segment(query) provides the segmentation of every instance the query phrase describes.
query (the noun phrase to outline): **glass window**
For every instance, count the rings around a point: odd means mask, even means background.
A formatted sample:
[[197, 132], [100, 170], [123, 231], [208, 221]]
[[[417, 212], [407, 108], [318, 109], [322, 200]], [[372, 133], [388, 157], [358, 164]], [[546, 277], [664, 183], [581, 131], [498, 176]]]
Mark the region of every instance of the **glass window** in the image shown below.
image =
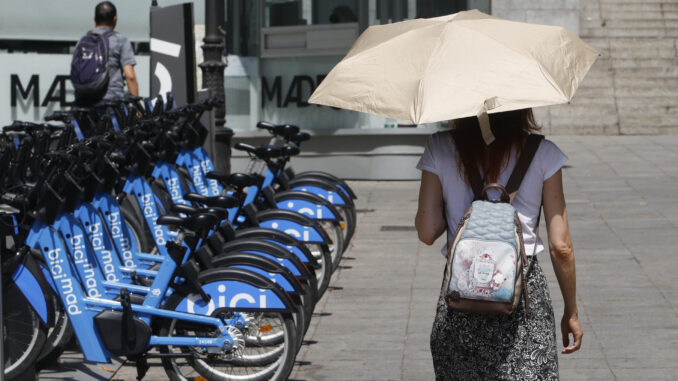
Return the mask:
[[450, 14], [469, 9], [476, 9], [489, 14], [490, 12], [490, 0], [416, 0], [417, 16], [423, 18], [435, 17]]
[[355, 23], [359, 21], [359, 17], [358, 0], [313, 0], [313, 24]]
[[361, 0], [263, 0], [263, 26], [267, 27], [288, 26], [358, 22], [359, 18], [359, 4]]

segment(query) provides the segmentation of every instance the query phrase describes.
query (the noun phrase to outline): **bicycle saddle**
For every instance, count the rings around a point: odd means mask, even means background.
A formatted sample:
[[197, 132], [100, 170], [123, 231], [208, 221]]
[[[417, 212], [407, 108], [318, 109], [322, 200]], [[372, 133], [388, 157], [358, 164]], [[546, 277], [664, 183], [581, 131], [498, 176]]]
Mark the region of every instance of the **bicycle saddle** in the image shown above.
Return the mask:
[[293, 136], [299, 132], [299, 126], [289, 124], [277, 125], [270, 123], [261, 121], [257, 123], [257, 128], [269, 130], [268, 131], [273, 134], [288, 140]]
[[280, 157], [282, 152], [279, 147], [273, 146], [263, 146], [255, 147], [247, 144], [241, 143], [236, 143], [234, 147], [236, 149], [248, 152], [256, 156], [261, 159], [266, 160], [272, 158]]
[[309, 140], [311, 138], [310, 134], [309, 134], [305, 132], [299, 132], [290, 138], [291, 141], [298, 145], [302, 142], [305, 141]]
[[178, 213], [182, 213], [190, 215], [209, 213], [214, 214], [220, 220], [225, 219], [228, 214], [227, 209], [221, 208], [199, 208], [187, 205], [181, 204], [176, 204], [171, 207], [171, 211]]
[[243, 173], [239, 173], [227, 174], [222, 172], [216, 171], [211, 171], [206, 174], [206, 178], [218, 180], [226, 184], [231, 185], [238, 187], [245, 187], [253, 185], [257, 183], [258, 179], [254, 176], [247, 174]]
[[286, 145], [282, 147], [281, 148], [283, 152], [286, 156], [293, 156], [298, 155], [300, 151], [299, 147], [292, 145]]
[[208, 230], [218, 222], [218, 217], [211, 213], [202, 213], [183, 218], [172, 215], [164, 215], [158, 218], [156, 222], [158, 225], [174, 226], [180, 227], [190, 231], [199, 231]]
[[240, 203], [238, 199], [233, 197], [227, 196], [215, 196], [209, 197], [194, 193], [188, 193], [184, 195], [184, 200], [200, 203], [206, 205], [210, 207], [223, 208], [230, 208], [238, 206]]
[[66, 111], [58, 110], [59, 111], [55, 111], [51, 114], [44, 117], [45, 121], [59, 121], [66, 122], [70, 121], [71, 117], [72, 116], [70, 112]]

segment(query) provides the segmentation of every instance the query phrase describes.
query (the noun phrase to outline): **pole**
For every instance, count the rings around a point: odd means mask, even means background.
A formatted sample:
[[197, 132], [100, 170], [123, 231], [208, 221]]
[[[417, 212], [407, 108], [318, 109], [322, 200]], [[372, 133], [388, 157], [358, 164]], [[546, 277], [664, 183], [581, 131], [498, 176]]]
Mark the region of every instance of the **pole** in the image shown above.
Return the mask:
[[[224, 85], [224, 70], [227, 64], [223, 61], [224, 49], [224, 41], [223, 37], [219, 32], [218, 28], [220, 15], [218, 11], [219, 8], [223, 10], [223, 6], [219, 7], [219, 1], [223, 4], [223, 0], [205, 0], [205, 35], [202, 46], [204, 59], [204, 62], [199, 65], [203, 73], [202, 82], [202, 88], [211, 89], [213, 96], [217, 97], [222, 100], [225, 100]], [[215, 123], [216, 127], [224, 127], [225, 123], [225, 104], [215, 110]]]
[[224, 17], [224, 0], [205, 0], [205, 35], [202, 46], [204, 62], [199, 65], [202, 71], [202, 88], [210, 90], [211, 96], [215, 96], [225, 102], [213, 111], [213, 122], [209, 127], [209, 149], [217, 170], [230, 172], [230, 138], [233, 134], [232, 130], [225, 128], [225, 117], [226, 113], [224, 83], [224, 70], [227, 65], [223, 59], [225, 47], [224, 39], [218, 28], [220, 18]]

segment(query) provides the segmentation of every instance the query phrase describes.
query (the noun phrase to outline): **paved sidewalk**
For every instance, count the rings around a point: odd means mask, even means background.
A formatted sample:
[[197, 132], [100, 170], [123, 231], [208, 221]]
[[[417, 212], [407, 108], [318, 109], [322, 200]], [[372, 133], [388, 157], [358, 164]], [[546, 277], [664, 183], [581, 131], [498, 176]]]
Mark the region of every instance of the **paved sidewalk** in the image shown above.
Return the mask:
[[[678, 379], [678, 197], [678, 137], [580, 137], [553, 138], [570, 159], [564, 181], [572, 234], [576, 253], [579, 311], [585, 334], [581, 351], [559, 359], [562, 380], [665, 380]], [[354, 243], [331, 284], [336, 287], [320, 303], [306, 339], [310, 342], [299, 355], [293, 378], [303, 380], [433, 380], [429, 343], [430, 328], [442, 277], [443, 258], [439, 253], [442, 239], [430, 247], [417, 243], [416, 232], [407, 229], [413, 225], [418, 188], [417, 182], [353, 182], [352, 186], [359, 196], [358, 207], [363, 210]], [[562, 300], [548, 255], [542, 255], [542, 267], [546, 270], [558, 322], [562, 309]]]
[[[678, 251], [678, 136], [626, 137], [599, 137], [579, 136], [553, 139], [570, 158], [565, 174], [565, 190], [577, 261], [578, 303], [585, 336], [581, 352], [559, 358], [562, 380], [678, 380]], [[433, 380], [429, 345], [429, 334], [442, 277], [443, 258], [439, 253], [442, 240], [429, 247], [418, 242], [412, 226], [416, 209], [418, 182], [350, 182], [358, 195], [359, 223], [354, 242], [333, 278], [332, 287], [319, 303], [291, 377], [296, 380]], [[556, 313], [562, 312], [562, 300], [547, 254], [540, 258], [547, 275]], [[134, 366], [124, 366], [112, 379], [135, 379]], [[165, 380], [166, 376], [161, 366], [154, 366], [145, 380]]]

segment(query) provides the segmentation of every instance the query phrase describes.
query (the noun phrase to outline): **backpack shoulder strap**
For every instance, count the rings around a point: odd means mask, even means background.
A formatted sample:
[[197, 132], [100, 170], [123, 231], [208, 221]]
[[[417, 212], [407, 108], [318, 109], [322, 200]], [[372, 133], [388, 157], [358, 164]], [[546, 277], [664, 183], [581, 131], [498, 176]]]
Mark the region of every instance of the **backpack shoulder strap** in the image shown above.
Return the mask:
[[513, 171], [510, 176], [505, 188], [510, 197], [511, 200], [513, 200], [532, 161], [541, 142], [544, 138], [544, 135], [535, 134], [531, 134], [526, 137], [526, 142], [517, 160]]
[[[480, 172], [476, 166], [462, 159], [462, 164], [463, 168], [472, 190], [474, 196], [473, 200], [479, 200], [483, 198], [483, 181]], [[458, 146], [457, 139], [456, 140], [457, 131], [452, 130], [451, 133], [452, 138], [456, 146]]]

